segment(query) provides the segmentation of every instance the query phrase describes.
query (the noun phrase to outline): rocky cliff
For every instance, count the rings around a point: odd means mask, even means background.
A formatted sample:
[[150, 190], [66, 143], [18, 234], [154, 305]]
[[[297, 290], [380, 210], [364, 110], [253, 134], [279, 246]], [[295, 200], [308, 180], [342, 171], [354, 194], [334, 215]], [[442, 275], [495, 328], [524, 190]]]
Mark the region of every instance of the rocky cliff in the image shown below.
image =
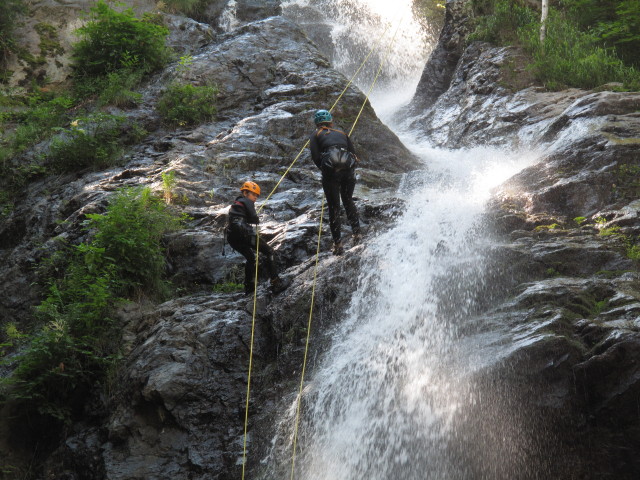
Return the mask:
[[[331, 106], [349, 81], [336, 71], [296, 25], [280, 16], [247, 23], [260, 13], [257, 7], [236, 16], [237, 27], [228, 33], [213, 33], [209, 26], [169, 15], [173, 37], [190, 46], [194, 61], [186, 72], [171, 66], [148, 82], [139, 107], [119, 112], [143, 125], [151, 134], [127, 153], [120, 166], [101, 171], [87, 171], [59, 176], [45, 176], [30, 183], [0, 227], [3, 317], [22, 324], [30, 322], [32, 310], [43, 294], [35, 266], [54, 253], [61, 238], [73, 244], [87, 237], [81, 225], [88, 212], [103, 212], [109, 197], [121, 186], [147, 185], [160, 194], [163, 172], [175, 172], [174, 194], [191, 220], [187, 228], [166, 238], [168, 274], [183, 296], [160, 305], [144, 302], [121, 308], [123, 361], [117, 379], [108, 391], [101, 388], [85, 399], [85, 410], [68, 430], [32, 458], [37, 440], [3, 424], [0, 446], [9, 477], [34, 469], [38, 478], [231, 478], [239, 473], [253, 301], [238, 293], [211, 293], [214, 284], [235, 279], [242, 258], [228, 247], [222, 254], [224, 214], [242, 182], [250, 178], [260, 184], [264, 193], [272, 190], [313, 131], [312, 113], [318, 108]], [[305, 152], [261, 211], [263, 239], [275, 246], [281, 268], [292, 285], [276, 299], [259, 287], [251, 418], [263, 417], [299, 371], [301, 344], [308, 314], [322, 198], [319, 173]], [[362, 161], [356, 197], [369, 236], [393, 217], [398, 202], [392, 197], [403, 172], [416, 167], [416, 160], [367, 105], [352, 136]], [[178, 76], [197, 85], [212, 82], [220, 87], [217, 120], [192, 129], [166, 129], [155, 108], [160, 93]], [[341, 260], [330, 255], [330, 235], [323, 235], [316, 292], [317, 331], [337, 320], [357, 276], [357, 248], [348, 247], [348, 255]], [[334, 111], [338, 124], [348, 129], [366, 97], [350, 86]], [[265, 439], [254, 433], [256, 445]]]
[[[599, 91], [569, 90], [551, 93], [538, 86], [525, 68], [527, 55], [515, 47], [497, 47], [484, 43], [464, 43], [464, 33], [469, 30], [464, 1], [448, 3], [447, 25], [429, 62], [412, 103], [411, 125], [428, 135], [435, 145], [458, 149], [491, 144], [516, 152], [537, 152], [538, 161], [503, 184], [495, 192], [485, 218], [494, 231], [491, 280], [500, 293], [495, 296], [488, 293], [487, 312], [469, 321], [469, 332], [505, 331], [511, 341], [495, 348], [496, 361], [482, 369], [475, 378], [478, 388], [499, 392], [497, 406], [477, 405], [466, 422], [473, 425], [477, 417], [516, 414], [531, 428], [548, 432], [540, 442], [527, 448], [530, 458], [520, 465], [522, 478], [635, 478], [640, 471], [640, 464], [634, 454], [640, 447], [637, 403], [640, 392], [640, 288], [638, 264], [640, 140], [640, 93], [616, 93], [603, 86]], [[510, 461], [497, 468], [491, 460], [476, 461], [478, 478], [509, 478]], [[480, 446], [483, 429], [475, 424], [476, 434], [462, 442], [469, 458], [494, 458]], [[533, 463], [539, 467], [537, 472], [524, 470]]]
[[[173, 39], [194, 56], [188, 71], [171, 66], [150, 80], [139, 107], [121, 112], [141, 123], [151, 134], [128, 152], [120, 167], [43, 177], [29, 183], [12, 212], [0, 223], [0, 312], [4, 318], [26, 323], [42, 294], [34, 267], [57, 250], [55, 236], [75, 244], [87, 235], [81, 226], [85, 214], [104, 211], [108, 197], [122, 185], [147, 185], [161, 192], [161, 174], [174, 170], [182, 209], [192, 218], [187, 229], [167, 236], [167, 272], [183, 294], [159, 306], [150, 302], [130, 303], [119, 310], [124, 358], [110, 390], [98, 389], [86, 399], [84, 411], [59, 439], [33, 457], [33, 444], [23, 445], [21, 432], [1, 425], [0, 452], [21, 475], [33, 467], [38, 478], [93, 479], [238, 478], [253, 303], [239, 293], [212, 293], [213, 284], [232, 278], [242, 258], [233, 253], [221, 254], [224, 210], [240, 183], [250, 177], [270, 192], [314, 128], [310, 119], [314, 109], [333, 103], [346, 83], [298, 26], [279, 16], [276, 2], [212, 2], [204, 24], [171, 16]], [[518, 414], [524, 424], [549, 431], [521, 462], [540, 468], [521, 471], [521, 478], [635, 478], [640, 471], [637, 454], [640, 444], [637, 404], [640, 386], [640, 292], [636, 250], [639, 227], [640, 95], [607, 91], [545, 92], [525, 73], [523, 52], [482, 43], [465, 44], [466, 18], [463, 1], [448, 2], [448, 20], [411, 105], [409, 121], [440, 147], [461, 148], [488, 144], [539, 152], [540, 161], [513, 177], [496, 191], [486, 216], [494, 235], [486, 306], [464, 327], [471, 339], [495, 328], [512, 340], [495, 346], [495, 361], [478, 369], [472, 380], [481, 388], [492, 388], [500, 402], [476, 404], [463, 420], [468, 435], [460, 440], [460, 458], [472, 465], [473, 478], [513, 478], [513, 466], [499, 460], [504, 451], [484, 452], [480, 419]], [[262, 235], [275, 247], [290, 288], [277, 297], [259, 287], [250, 434], [249, 471], [259, 473], [258, 461], [271, 440], [274, 414], [282, 397], [296, 390], [311, 292], [322, 195], [318, 174], [305, 153], [262, 209]], [[367, 106], [353, 137], [362, 160], [356, 197], [369, 237], [393, 220], [399, 204], [393, 195], [403, 173], [419, 166], [417, 161]], [[346, 258], [328, 254], [330, 239], [324, 232], [319, 263], [313, 348], [321, 351], [326, 328], [339, 320], [355, 283], [362, 246], [349, 245]], [[163, 126], [155, 109], [158, 95], [176, 75], [197, 84], [213, 81], [220, 86], [217, 120], [192, 129], [174, 130]], [[354, 118], [365, 96], [351, 86], [335, 111], [338, 121]], [[235, 5], [234, 28], [226, 32], [220, 25], [231, 4]], [[48, 63], [42, 75], [54, 75]]]

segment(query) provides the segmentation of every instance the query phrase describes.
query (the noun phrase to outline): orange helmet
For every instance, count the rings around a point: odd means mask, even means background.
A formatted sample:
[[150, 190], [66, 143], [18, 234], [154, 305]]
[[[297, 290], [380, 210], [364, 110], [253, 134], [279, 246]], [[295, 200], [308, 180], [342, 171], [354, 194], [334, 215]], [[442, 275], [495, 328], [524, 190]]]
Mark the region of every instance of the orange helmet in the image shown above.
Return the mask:
[[256, 183], [249, 181], [245, 181], [247, 182], [244, 182], [241, 188], [241, 192], [246, 190], [247, 191], [251, 192], [257, 195], [260, 195], [260, 188]]

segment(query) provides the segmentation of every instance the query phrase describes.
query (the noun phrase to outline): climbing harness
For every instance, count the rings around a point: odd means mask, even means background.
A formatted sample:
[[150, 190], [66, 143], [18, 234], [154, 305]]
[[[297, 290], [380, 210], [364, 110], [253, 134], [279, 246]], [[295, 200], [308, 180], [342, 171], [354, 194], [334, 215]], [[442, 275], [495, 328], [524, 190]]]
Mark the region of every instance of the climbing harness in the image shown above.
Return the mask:
[[[312, 315], [314, 302], [316, 281], [317, 277], [317, 269], [320, 245], [320, 241], [322, 232], [322, 213], [324, 210], [324, 196], [320, 220], [320, 228], [318, 236], [318, 248], [316, 254], [316, 258], [313, 283], [312, 288], [312, 294], [310, 311], [307, 329], [307, 336], [305, 346], [299, 391], [297, 398], [296, 414], [294, 428], [294, 432], [292, 450], [292, 457], [291, 464], [292, 464], [290, 480], [294, 479], [296, 453], [297, 447], [297, 441], [301, 404], [301, 400], [309, 346]], [[388, 57], [393, 45], [401, 23], [401, 21], [397, 27], [393, 37], [389, 45], [386, 55], [381, 61], [376, 75], [366, 95], [359, 112], [350, 129], [349, 136], [352, 133], [368, 100], [372, 90], [381, 72], [382, 68]]]
[[[323, 195], [321, 210], [313, 281], [312, 285], [311, 300], [302, 370], [297, 402], [294, 431], [291, 476], [291, 480], [293, 480], [295, 469], [295, 460], [297, 445], [297, 439], [302, 393], [304, 382], [310, 339], [311, 326], [317, 279], [317, 270], [319, 258], [325, 200]], [[242, 466], [242, 480], [244, 480], [246, 464], [248, 420], [250, 394], [251, 376], [253, 361], [253, 348], [255, 332], [259, 257], [259, 231], [256, 231], [256, 242], [255, 269], [253, 307], [249, 356], [249, 365], [246, 395], [244, 430]], [[328, 111], [331, 113], [370, 57], [377, 45], [386, 34], [390, 24], [388, 24], [384, 31], [371, 48], [365, 58]], [[389, 54], [390, 48], [394, 42], [402, 20], [398, 25], [388, 49], [387, 54], [381, 62], [377, 73], [349, 133], [351, 135], [367, 102], [374, 85]], [[310, 143], [308, 139], [256, 212], [259, 213], [305, 150]]]

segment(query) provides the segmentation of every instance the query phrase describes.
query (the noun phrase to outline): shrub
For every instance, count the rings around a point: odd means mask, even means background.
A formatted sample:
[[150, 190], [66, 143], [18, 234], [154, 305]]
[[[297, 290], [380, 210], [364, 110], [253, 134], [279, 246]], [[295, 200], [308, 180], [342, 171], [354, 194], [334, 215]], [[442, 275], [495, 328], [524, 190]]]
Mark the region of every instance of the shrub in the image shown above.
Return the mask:
[[164, 255], [160, 240], [165, 232], [179, 228], [181, 220], [171, 213], [166, 204], [152, 195], [150, 189], [146, 188], [141, 190], [124, 190], [111, 202], [107, 215], [88, 214], [88, 227], [97, 229], [93, 245], [105, 249], [105, 255], [111, 259], [117, 267], [117, 275], [121, 280], [123, 289], [130, 292], [134, 288], [162, 294], [166, 292], [166, 286], [162, 280], [164, 269]]
[[[118, 358], [118, 324], [112, 314], [113, 308], [123, 294], [132, 292], [132, 287], [152, 289], [162, 282], [163, 264], [161, 237], [164, 232], [179, 227], [181, 220], [147, 189], [122, 190], [116, 195], [104, 215], [91, 215], [86, 226], [96, 233], [90, 243], [71, 247], [66, 263], [60, 265], [65, 275], [61, 278], [53, 278], [49, 281], [47, 298], [37, 307], [37, 315], [45, 324], [40, 330], [30, 335], [12, 335], [12, 343], [23, 342], [23, 348], [16, 356], [4, 360], [4, 364], [15, 365], [11, 377], [0, 379], [5, 394], [16, 409], [16, 421], [31, 421], [26, 426], [35, 435], [54, 432], [82, 408], [91, 389], [104, 380], [110, 368]], [[61, 264], [58, 257], [53, 263]]]
[[114, 160], [121, 154], [122, 150], [120, 142], [121, 128], [125, 120], [123, 116], [117, 116], [101, 113], [97, 113], [86, 117], [82, 117], [71, 123], [70, 127], [58, 129], [60, 133], [51, 143], [46, 158], [57, 172], [67, 172], [89, 167], [105, 167], [113, 164]]
[[515, 2], [504, 0], [499, 0], [494, 3], [488, 2], [481, 3], [476, 0], [474, 3], [475, 8], [482, 14], [474, 20], [476, 24], [474, 32], [469, 37], [469, 41], [485, 41], [501, 45], [513, 43], [518, 40], [518, 33], [519, 29], [536, 22], [537, 16], [532, 10]]
[[133, 91], [140, 83], [143, 77], [143, 73], [135, 70], [124, 69], [119, 71], [109, 73], [100, 83], [98, 102], [98, 106], [113, 105], [121, 108], [134, 107], [140, 103], [143, 94]]
[[[2, 0], [0, 3], [0, 66], [4, 63], [9, 55], [17, 49], [16, 41], [13, 35], [17, 17], [22, 14], [26, 13], [27, 8], [23, 0]], [[0, 80], [6, 80], [6, 75], [1, 75]]]
[[530, 67], [538, 78], [548, 89], [559, 89], [569, 87], [592, 88], [611, 82], [621, 82], [627, 90], [640, 90], [640, 71], [624, 63], [612, 50], [606, 48], [603, 42], [602, 30], [592, 29], [584, 31], [580, 29], [575, 19], [580, 18], [578, 9], [567, 7], [567, 3], [587, 3], [593, 0], [566, 0], [561, 5], [566, 11], [551, 8], [547, 22], [547, 33], [545, 43], [541, 44], [539, 38], [540, 25], [538, 13], [519, 2], [503, 0], [474, 0], [474, 10], [478, 15], [474, 32], [469, 36], [469, 40], [483, 40], [502, 45], [511, 44], [521, 45], [531, 54], [533, 61]]
[[34, 163], [15, 162], [11, 159], [27, 148], [49, 137], [56, 128], [68, 121], [68, 109], [74, 104], [70, 97], [63, 95], [33, 93], [28, 95], [10, 97], [10, 106], [0, 117], [0, 161], [0, 173], [2, 185], [7, 192], [12, 191], [21, 186], [31, 177], [42, 172], [42, 168]]
[[627, 66], [613, 53], [599, 46], [597, 38], [588, 32], [582, 32], [573, 24], [552, 11], [547, 24], [547, 37], [544, 45], [539, 42], [539, 23], [534, 23], [520, 29], [520, 37], [525, 46], [532, 54], [534, 61], [532, 65], [538, 78], [550, 89], [557, 89], [573, 86], [583, 88], [593, 88], [609, 82], [621, 82], [631, 89], [640, 87], [640, 72], [631, 67]]
[[77, 76], [81, 77], [85, 76], [94, 77], [110, 73], [122, 69], [137, 70], [147, 73], [157, 70], [165, 64], [169, 56], [169, 51], [165, 45], [165, 40], [169, 30], [165, 26], [157, 25], [150, 17], [137, 18], [131, 9], [118, 12], [110, 8], [104, 1], [100, 0], [91, 10], [89, 23], [77, 30], [81, 40], [73, 46], [74, 69]]
[[166, 123], [179, 126], [196, 125], [213, 119], [217, 111], [216, 104], [216, 98], [218, 91], [217, 87], [213, 86], [196, 86], [189, 84], [171, 83], [158, 102], [157, 108], [160, 114]]
[[637, 0], [562, 0], [561, 6], [570, 13], [580, 27], [585, 30], [590, 30], [601, 40], [602, 46], [612, 46], [620, 58], [639, 69], [640, 59], [637, 53], [640, 48], [640, 11]]

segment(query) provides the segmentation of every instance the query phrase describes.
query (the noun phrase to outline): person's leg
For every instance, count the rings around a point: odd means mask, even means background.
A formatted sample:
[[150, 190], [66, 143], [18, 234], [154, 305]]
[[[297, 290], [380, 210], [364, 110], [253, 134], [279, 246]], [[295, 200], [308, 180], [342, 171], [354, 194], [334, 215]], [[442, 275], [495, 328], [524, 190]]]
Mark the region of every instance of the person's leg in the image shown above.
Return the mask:
[[278, 271], [275, 259], [275, 252], [265, 239], [260, 238], [259, 245], [260, 258], [264, 261], [266, 269], [267, 269], [270, 279], [278, 278]]
[[326, 197], [329, 214], [329, 221], [331, 233], [335, 244], [339, 244], [341, 239], [340, 210], [340, 186], [338, 181], [333, 176], [323, 175], [322, 182], [323, 189]]
[[347, 214], [347, 217], [350, 223], [354, 235], [360, 235], [360, 226], [358, 212], [355, 203], [352, 198], [356, 182], [355, 175], [355, 169], [350, 169], [352, 170], [345, 171], [340, 184], [340, 195]]
[[246, 294], [252, 294], [255, 289], [255, 247], [248, 244], [249, 243], [246, 237], [240, 237], [230, 236], [228, 239], [229, 245], [246, 259], [245, 268], [245, 276], [244, 285]]
[[277, 294], [286, 289], [287, 283], [280, 278], [276, 262], [274, 250], [265, 240], [261, 239], [259, 243], [260, 259], [264, 260], [265, 265], [270, 277], [271, 289], [273, 294]]

